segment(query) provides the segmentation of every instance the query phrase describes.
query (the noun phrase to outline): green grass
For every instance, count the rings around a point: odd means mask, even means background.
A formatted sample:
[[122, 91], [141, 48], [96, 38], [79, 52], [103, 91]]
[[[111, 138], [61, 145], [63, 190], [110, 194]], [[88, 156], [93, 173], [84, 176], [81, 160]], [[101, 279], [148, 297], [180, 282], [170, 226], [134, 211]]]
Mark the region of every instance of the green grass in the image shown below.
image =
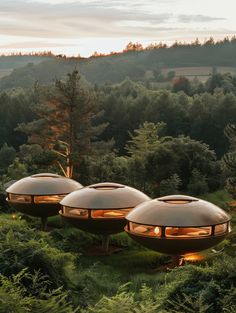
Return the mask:
[[[208, 288], [208, 293], [203, 293], [205, 299], [211, 299], [215, 287], [212, 282], [221, 284], [222, 292], [231, 285], [234, 278], [227, 274], [227, 268], [231, 269], [234, 263], [236, 238], [234, 232], [214, 250], [222, 251], [214, 254], [210, 249], [201, 253], [207, 258], [199, 263], [194, 263], [167, 273], [152, 271], [169, 261], [170, 257], [145, 248], [132, 241], [126, 233], [122, 233], [111, 236], [111, 244], [123, 246], [122, 252], [107, 256], [90, 256], [85, 252], [91, 245], [100, 244], [99, 236], [92, 235], [72, 227], [64, 227], [59, 216], [49, 219], [49, 232], [44, 233], [37, 230], [40, 220], [35, 218], [26, 218], [18, 213], [14, 221], [11, 214], [0, 214], [2, 254], [7, 253], [8, 257], [3, 257], [0, 265], [2, 270], [8, 267], [12, 269], [12, 265], [22, 268], [26, 265], [32, 273], [35, 266], [40, 263], [41, 274], [55, 273], [51, 278], [54, 284], [60, 284], [64, 277], [64, 290], [68, 291], [69, 297], [75, 307], [79, 305], [86, 309], [88, 305], [95, 305], [103, 296], [114, 297], [121, 286], [128, 283], [127, 292], [134, 292], [139, 298], [141, 289], [145, 284], [150, 290], [150, 296], [155, 296], [161, 304], [176, 298], [175, 294], [182, 296], [182, 292], [190, 296], [194, 295], [199, 296], [204, 288]], [[201, 197], [222, 207], [232, 198], [222, 189], [212, 194], [207, 194]], [[228, 263], [222, 263], [226, 267], [224, 275], [218, 270], [224, 257]], [[221, 301], [221, 297], [215, 296], [218, 302]], [[233, 214], [233, 220], [236, 221], [236, 214]], [[201, 280], [205, 286], [202, 289]], [[56, 281], [59, 274], [59, 282]], [[224, 280], [229, 282], [225, 285]], [[195, 312], [193, 311], [181, 311], [185, 312]]]
[[226, 190], [222, 189], [224, 190], [219, 190], [213, 193], [208, 193], [200, 196], [200, 198], [201, 198], [207, 201], [214, 203], [214, 204], [226, 209], [228, 209], [229, 208], [228, 203], [232, 201], [233, 200], [229, 193]]

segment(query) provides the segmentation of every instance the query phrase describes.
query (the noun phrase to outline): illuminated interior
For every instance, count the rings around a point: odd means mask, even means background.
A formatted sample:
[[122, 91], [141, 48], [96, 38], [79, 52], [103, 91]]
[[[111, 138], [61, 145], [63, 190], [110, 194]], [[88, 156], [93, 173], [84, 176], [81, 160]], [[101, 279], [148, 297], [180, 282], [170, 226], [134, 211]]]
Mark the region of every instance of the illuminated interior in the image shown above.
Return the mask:
[[110, 210], [91, 210], [91, 217], [94, 218], [123, 218], [129, 213], [131, 209], [112, 209]]
[[[215, 233], [216, 235], [223, 234], [227, 232], [227, 223], [223, 223], [225, 224], [216, 225], [215, 228]], [[230, 229], [229, 230], [230, 232]]]
[[162, 200], [166, 203], [173, 204], [186, 204], [192, 202], [192, 200], [184, 200], [178, 199], [174, 199], [172, 200]]
[[46, 195], [42, 196], [34, 196], [34, 203], [58, 203], [66, 196], [64, 195]]
[[[202, 227], [164, 227], [162, 237], [171, 238], [189, 238], [204, 237], [208, 237], [213, 235], [213, 227], [211, 226], [206, 226]], [[144, 236], [159, 237], [161, 236], [161, 227], [159, 226], [144, 225], [131, 222], [129, 223], [130, 231], [131, 232]], [[223, 224], [216, 225], [214, 231], [214, 235], [220, 235], [226, 233], [228, 229], [228, 225], [227, 223], [223, 223]]]
[[11, 202], [26, 203], [31, 203], [32, 201], [31, 196], [29, 195], [12, 194], [11, 194], [9, 194], [8, 197]]
[[165, 230], [165, 236], [168, 237], [191, 237], [197, 237], [210, 236], [212, 232], [212, 227], [210, 226], [206, 227], [189, 227], [184, 228], [178, 227], [166, 227]]
[[144, 236], [159, 237], [161, 236], [161, 228], [157, 226], [155, 226], [143, 225], [134, 223], [130, 223], [130, 231], [135, 233], [140, 234]]
[[65, 215], [69, 215], [81, 218], [88, 218], [88, 210], [86, 209], [75, 208], [67, 207], [64, 206], [63, 208], [63, 212]]
[[53, 195], [35, 196], [28, 195], [12, 194], [10, 193], [8, 197], [11, 202], [22, 203], [29, 203], [33, 202], [34, 199], [34, 203], [38, 204], [39, 203], [58, 203], [66, 196], [64, 195]]
[[[100, 210], [87, 210], [89, 209], [76, 208], [64, 206], [63, 209], [63, 213], [68, 216], [71, 216], [69, 215], [79, 218], [88, 218], [90, 217], [96, 219], [104, 218], [109, 219], [109, 218], [113, 219], [115, 218], [119, 219], [122, 218], [122, 219], [129, 213], [131, 209], [130, 208], [126, 209]], [[91, 213], [91, 215], [88, 214]]]
[[101, 185], [95, 186], [97, 185], [93, 186], [95, 185], [92, 186], [88, 188], [92, 188], [98, 190], [114, 190], [120, 188], [124, 188], [124, 186], [122, 185], [116, 186], [118, 185]]

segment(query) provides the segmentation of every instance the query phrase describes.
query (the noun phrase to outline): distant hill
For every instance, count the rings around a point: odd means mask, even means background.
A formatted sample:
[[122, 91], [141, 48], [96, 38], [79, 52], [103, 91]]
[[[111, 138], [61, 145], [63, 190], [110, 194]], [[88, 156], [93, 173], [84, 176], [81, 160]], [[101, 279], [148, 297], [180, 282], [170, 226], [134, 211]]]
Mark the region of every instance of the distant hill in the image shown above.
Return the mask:
[[28, 64], [32, 64], [35, 65], [47, 60], [54, 58], [53, 56], [47, 56], [23, 55], [25, 56], [19, 55], [15, 55], [11, 56], [0, 56], [0, 79], [11, 74], [15, 68], [16, 69], [21, 68], [27, 66]]
[[[21, 61], [12, 56], [12, 64], [15, 66], [13, 71], [7, 76], [0, 78], [0, 91], [6, 88], [21, 87], [30, 87], [36, 80], [41, 84], [48, 84], [53, 82], [56, 78], [61, 79], [69, 72], [76, 68], [78, 68], [88, 81], [99, 84], [108, 81], [115, 83], [124, 80], [127, 76], [136, 81], [156, 80], [160, 79], [160, 75], [168, 76], [168, 72], [172, 71], [176, 75], [185, 74], [191, 78], [196, 76], [203, 77], [209, 76], [213, 70], [219, 70], [220, 72], [229, 71], [235, 74], [236, 62], [236, 39], [228, 40], [218, 43], [206, 43], [203, 45], [175, 45], [169, 48], [155, 48], [150, 50], [136, 51], [131, 51], [114, 55], [86, 58], [60, 58], [52, 57], [47, 59], [38, 57], [34, 60], [33, 55], [31, 58], [23, 57]], [[1, 69], [8, 68], [6, 64], [10, 65], [11, 57], [6, 57], [10, 59], [3, 61]], [[23, 67], [17, 68], [20, 63]]]
[[52, 56], [48, 56], [28, 55], [13, 55], [11, 56], [0, 56], [0, 70], [7, 69], [14, 69], [22, 67], [28, 64], [29, 63], [37, 64], [43, 61], [53, 59], [51, 58], [56, 58]]

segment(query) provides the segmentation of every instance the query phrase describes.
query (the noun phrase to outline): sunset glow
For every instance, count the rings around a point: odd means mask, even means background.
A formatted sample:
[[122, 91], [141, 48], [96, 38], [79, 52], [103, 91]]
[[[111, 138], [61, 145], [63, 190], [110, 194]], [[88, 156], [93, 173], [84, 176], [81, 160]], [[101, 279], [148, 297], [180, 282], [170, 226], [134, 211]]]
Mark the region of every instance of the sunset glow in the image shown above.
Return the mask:
[[171, 45], [175, 40], [190, 42], [198, 37], [201, 42], [212, 36], [216, 39], [221, 39], [227, 36], [232, 37], [236, 32], [236, 22], [234, 16], [235, 3], [229, 0], [222, 1], [202, 0], [195, 2], [184, 0], [149, 0], [144, 2], [139, 0], [130, 1], [118, 0], [111, 1], [105, 0], [100, 1], [88, 0], [52, 0], [48, 1], [40, 0], [7, 0], [0, 3], [0, 53], [43, 51], [49, 50], [56, 54], [90, 56], [95, 50], [99, 53], [108, 53], [112, 51], [122, 51], [128, 42], [140, 42], [145, 46], [157, 42], [164, 42]]

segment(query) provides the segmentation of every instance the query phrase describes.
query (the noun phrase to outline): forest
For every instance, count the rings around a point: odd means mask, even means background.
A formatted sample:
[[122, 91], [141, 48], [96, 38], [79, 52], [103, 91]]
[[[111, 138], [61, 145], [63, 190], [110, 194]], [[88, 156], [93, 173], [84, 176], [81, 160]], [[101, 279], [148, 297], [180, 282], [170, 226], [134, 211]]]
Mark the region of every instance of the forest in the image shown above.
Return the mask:
[[[144, 49], [139, 43], [128, 43], [124, 50], [119, 53], [111, 53], [108, 55], [103, 55], [95, 54], [88, 58], [76, 57], [67, 57], [64, 55], [54, 55], [50, 52], [41, 54], [26, 55], [0, 56], [0, 90], [19, 87], [27, 88], [31, 88], [36, 80], [42, 85], [52, 83], [57, 79], [65, 79], [67, 73], [71, 72], [77, 67], [85, 79], [93, 84], [101, 85], [105, 83], [120, 83], [128, 77], [132, 80], [153, 86], [153, 88], [171, 88], [169, 83], [178, 73], [174, 68], [186, 69], [187, 73], [191, 74], [192, 78], [209, 78], [209, 73], [205, 74], [206, 70], [211, 73], [224, 73], [229, 72], [234, 74], [236, 66], [235, 60], [236, 46], [236, 37], [229, 38], [227, 37], [222, 40], [216, 42], [212, 37], [201, 44], [198, 39], [190, 44], [176, 42], [170, 47], [162, 43], [150, 45]], [[8, 70], [7, 75], [1, 78], [1, 70]]]
[[[211, 201], [232, 215], [232, 228], [235, 222], [236, 149], [236, 77], [229, 73], [217, 73], [217, 66], [236, 66], [229, 59], [220, 65], [217, 58], [225, 60], [219, 53], [232, 54], [236, 47], [235, 39], [217, 43], [189, 46], [180, 45], [141, 51], [129, 51], [120, 55], [95, 57], [80, 62], [48, 56], [49, 60], [36, 64], [30, 63], [14, 71], [0, 80], [0, 204], [1, 208], [0, 231], [0, 312], [70, 313], [74, 312], [89, 313], [120, 313], [124, 312], [143, 313], [210, 313], [221, 312], [234, 313], [236, 309], [236, 279], [235, 275], [236, 258], [235, 249], [236, 239], [234, 231], [219, 245], [202, 253], [202, 259], [168, 271], [155, 271], [169, 261], [170, 257], [145, 248], [131, 240], [124, 232], [111, 236], [111, 243], [123, 247], [121, 252], [107, 256], [88, 256], [85, 251], [90, 245], [99, 243], [99, 237], [62, 223], [59, 216], [49, 218], [47, 232], [40, 231], [38, 219], [16, 212], [6, 201], [6, 189], [12, 182], [33, 174], [47, 172], [60, 174], [74, 179], [85, 186], [95, 183], [108, 181], [120, 183], [139, 189], [152, 198], [173, 194], [184, 194], [194, 196]], [[199, 66], [213, 66], [213, 72], [205, 82], [181, 76], [169, 75], [168, 87], [160, 84], [160, 62], [173, 66], [193, 65], [201, 49], [204, 56], [207, 49], [215, 51], [215, 57], [199, 61]], [[152, 67], [152, 61], [160, 54], [159, 59], [153, 66], [157, 76], [145, 81], [139, 71], [133, 75], [131, 68], [138, 70], [137, 62], [147, 70]], [[143, 65], [139, 58], [150, 60], [149, 68]], [[171, 54], [171, 50], [181, 51], [179, 60], [176, 53]], [[185, 57], [189, 53], [191, 62]], [[97, 76], [90, 79], [95, 71]], [[122, 72], [125, 67], [128, 73]]]

